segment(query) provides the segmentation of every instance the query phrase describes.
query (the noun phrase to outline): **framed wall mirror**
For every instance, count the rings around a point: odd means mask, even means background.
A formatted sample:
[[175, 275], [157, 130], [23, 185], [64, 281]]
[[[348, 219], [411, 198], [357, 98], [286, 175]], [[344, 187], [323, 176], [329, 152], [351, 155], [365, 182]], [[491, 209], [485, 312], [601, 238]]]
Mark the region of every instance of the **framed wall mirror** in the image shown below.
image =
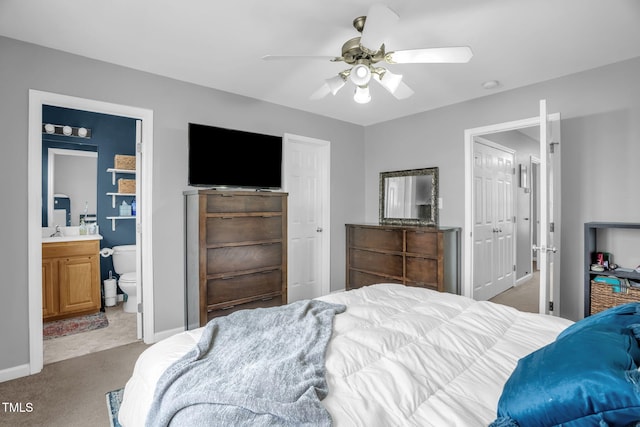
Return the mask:
[[383, 225], [401, 225], [438, 226], [438, 167], [386, 172], [380, 172], [379, 197], [379, 222]]

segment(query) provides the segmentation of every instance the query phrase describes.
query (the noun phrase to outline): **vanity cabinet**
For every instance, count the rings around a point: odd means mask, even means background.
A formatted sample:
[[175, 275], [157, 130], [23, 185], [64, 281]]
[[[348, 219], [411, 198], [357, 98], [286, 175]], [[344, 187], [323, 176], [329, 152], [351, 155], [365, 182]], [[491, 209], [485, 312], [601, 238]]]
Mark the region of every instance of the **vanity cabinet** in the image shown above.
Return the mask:
[[59, 242], [42, 243], [42, 313], [44, 321], [48, 321], [98, 312], [101, 306], [99, 252], [99, 240], [89, 240], [85, 241]]
[[348, 290], [378, 283], [397, 283], [460, 294], [460, 254], [459, 249], [460, 229], [452, 227], [432, 227], [346, 224], [346, 231], [346, 289]]
[[214, 317], [226, 315], [236, 310], [287, 304], [287, 193], [277, 192], [200, 190], [185, 193], [186, 212], [187, 320], [188, 330], [204, 325]]

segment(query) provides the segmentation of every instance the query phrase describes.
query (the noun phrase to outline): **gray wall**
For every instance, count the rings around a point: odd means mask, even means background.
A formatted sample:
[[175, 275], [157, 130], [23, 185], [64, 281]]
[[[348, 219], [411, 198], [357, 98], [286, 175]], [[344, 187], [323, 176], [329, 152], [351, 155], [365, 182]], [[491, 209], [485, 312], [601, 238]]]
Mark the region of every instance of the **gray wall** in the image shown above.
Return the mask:
[[184, 302], [183, 192], [187, 187], [187, 122], [217, 125], [271, 134], [292, 133], [331, 141], [331, 231], [332, 237], [331, 290], [344, 288], [344, 223], [364, 220], [364, 158], [363, 153], [364, 133], [361, 127], [260, 101], [173, 80], [9, 39], [0, 37], [0, 127], [3, 131], [0, 137], [0, 194], [6, 202], [0, 212], [0, 220], [4, 228], [0, 245], [0, 269], [3, 273], [0, 302], [0, 371], [28, 363], [27, 206], [28, 90], [33, 89], [149, 109], [154, 111], [154, 138], [153, 217], [155, 330], [160, 332], [182, 327], [184, 322]]
[[464, 227], [464, 133], [466, 129], [538, 116], [538, 99], [547, 99], [548, 112], [561, 112], [562, 163], [562, 221], [561, 316], [576, 320], [583, 317], [583, 223], [590, 221], [640, 221], [640, 199], [637, 194], [640, 172], [637, 163], [640, 158], [640, 78], [640, 57], [616, 64], [526, 87], [501, 93], [368, 127], [365, 131], [365, 188], [366, 220], [376, 221], [378, 205], [378, 174], [382, 171], [438, 166], [440, 174], [440, 195], [443, 200], [443, 208], [440, 212], [440, 224]]

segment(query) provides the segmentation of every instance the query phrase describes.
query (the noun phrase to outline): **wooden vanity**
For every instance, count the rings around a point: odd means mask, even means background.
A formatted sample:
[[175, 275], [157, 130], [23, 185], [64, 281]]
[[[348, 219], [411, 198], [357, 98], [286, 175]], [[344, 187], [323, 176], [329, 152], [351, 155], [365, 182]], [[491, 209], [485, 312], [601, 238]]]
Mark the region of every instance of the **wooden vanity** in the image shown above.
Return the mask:
[[42, 309], [43, 321], [49, 321], [98, 312], [101, 307], [100, 282], [99, 239], [83, 239], [79, 240], [42, 243]]

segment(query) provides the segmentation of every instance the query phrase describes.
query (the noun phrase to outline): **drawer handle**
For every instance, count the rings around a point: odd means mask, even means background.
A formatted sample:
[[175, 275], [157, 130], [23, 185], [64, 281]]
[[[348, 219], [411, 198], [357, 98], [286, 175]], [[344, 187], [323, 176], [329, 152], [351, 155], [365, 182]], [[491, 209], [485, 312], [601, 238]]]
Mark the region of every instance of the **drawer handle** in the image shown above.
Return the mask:
[[231, 309], [235, 307], [234, 305], [230, 306], [229, 306], [221, 308], [220, 310], [227, 310]]
[[264, 298], [260, 301], [269, 301], [273, 299], [273, 297], [267, 297], [269, 298]]

